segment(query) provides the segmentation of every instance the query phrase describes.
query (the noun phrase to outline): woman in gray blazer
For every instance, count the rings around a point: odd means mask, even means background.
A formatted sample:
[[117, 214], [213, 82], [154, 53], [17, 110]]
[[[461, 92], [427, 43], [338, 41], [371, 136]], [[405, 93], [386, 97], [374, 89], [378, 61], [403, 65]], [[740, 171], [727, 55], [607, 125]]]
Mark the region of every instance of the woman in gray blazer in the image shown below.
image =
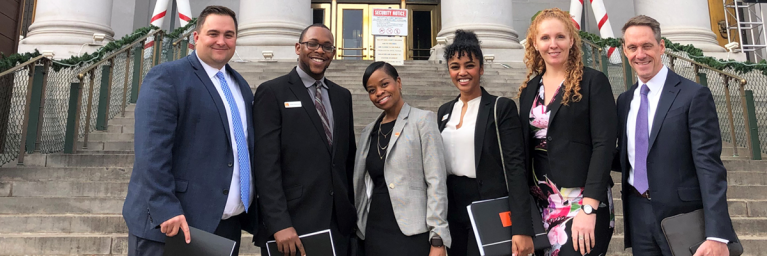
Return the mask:
[[355, 194], [355, 204], [358, 216], [358, 229], [357, 234], [363, 241], [366, 256], [385, 255], [395, 255], [442, 256], [446, 255], [445, 246], [450, 246], [451, 240], [446, 219], [447, 211], [446, 176], [442, 140], [436, 122], [436, 115], [432, 112], [411, 107], [403, 101], [401, 94], [401, 81], [395, 68], [386, 62], [374, 62], [367, 68], [363, 77], [363, 86], [367, 91], [373, 104], [384, 111], [377, 120], [365, 127], [361, 134], [357, 147], [353, 182]]

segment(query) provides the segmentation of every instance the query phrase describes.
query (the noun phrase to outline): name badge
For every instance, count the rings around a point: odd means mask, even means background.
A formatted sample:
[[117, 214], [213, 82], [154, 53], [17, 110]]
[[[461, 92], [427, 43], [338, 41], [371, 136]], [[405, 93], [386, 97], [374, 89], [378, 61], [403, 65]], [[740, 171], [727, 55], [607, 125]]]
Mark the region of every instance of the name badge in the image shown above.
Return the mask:
[[448, 119], [450, 114], [446, 114], [442, 117], [442, 121], [444, 121]]
[[298, 108], [302, 107], [302, 105], [300, 101], [293, 101], [289, 102], [285, 102], [284, 104], [285, 108]]

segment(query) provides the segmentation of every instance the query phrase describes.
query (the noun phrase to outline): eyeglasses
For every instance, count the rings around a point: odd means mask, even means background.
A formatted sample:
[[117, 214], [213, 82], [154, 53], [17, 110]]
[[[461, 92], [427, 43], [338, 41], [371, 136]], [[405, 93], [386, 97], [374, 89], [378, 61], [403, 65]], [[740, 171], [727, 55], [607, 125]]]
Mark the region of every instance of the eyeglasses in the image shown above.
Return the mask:
[[307, 41], [305, 42], [299, 42], [299, 44], [305, 44], [308, 49], [311, 50], [316, 50], [321, 46], [324, 51], [327, 52], [331, 52], [335, 50], [337, 48], [331, 44], [324, 44], [320, 45], [319, 43], [312, 41]]

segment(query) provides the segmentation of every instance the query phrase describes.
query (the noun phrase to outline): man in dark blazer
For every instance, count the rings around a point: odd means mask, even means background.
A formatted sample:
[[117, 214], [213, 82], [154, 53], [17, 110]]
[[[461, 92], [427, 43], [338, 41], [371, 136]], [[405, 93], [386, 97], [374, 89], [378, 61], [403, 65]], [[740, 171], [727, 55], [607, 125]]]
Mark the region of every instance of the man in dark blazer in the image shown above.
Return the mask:
[[356, 214], [351, 184], [354, 156], [356, 149], [354, 136], [351, 93], [346, 89], [326, 79], [324, 74], [335, 53], [333, 36], [328, 28], [320, 24], [308, 26], [302, 33], [294, 49], [299, 58], [298, 65], [288, 74], [261, 84], [257, 89], [253, 108], [256, 146], [254, 168], [265, 231], [261, 234], [257, 245], [262, 246], [262, 255], [269, 255], [263, 248], [265, 241], [274, 239], [281, 252], [304, 254], [303, 246], [297, 236], [330, 228], [338, 256], [348, 255], [349, 239], [356, 224]]
[[150, 70], [143, 82], [135, 113], [135, 163], [123, 210], [123, 215], [129, 229], [129, 255], [163, 255], [165, 237], [183, 235], [188, 244], [191, 240], [188, 227], [193, 227], [237, 241], [237, 247], [233, 255], [238, 255], [242, 229], [254, 234], [257, 229], [257, 205], [251, 165], [254, 136], [251, 107], [253, 99], [248, 83], [227, 64], [234, 54], [237, 34], [237, 23], [235, 13], [226, 7], [208, 6], [199, 15], [194, 36], [197, 43], [194, 53], [182, 59], [160, 65]]
[[661, 39], [660, 24], [650, 17], [640, 15], [629, 20], [623, 28], [624, 40], [623, 50], [638, 76], [639, 82], [619, 96], [617, 103], [619, 118], [619, 158], [622, 175], [622, 189], [625, 229], [625, 247], [632, 247], [634, 255], [672, 255], [660, 225], [664, 218], [700, 209], [704, 211], [706, 240], [694, 255], [728, 255], [726, 243], [737, 240], [728, 212], [726, 171], [721, 160], [721, 140], [717, 114], [710, 90], [677, 74], [663, 65], [661, 58], [666, 46]]

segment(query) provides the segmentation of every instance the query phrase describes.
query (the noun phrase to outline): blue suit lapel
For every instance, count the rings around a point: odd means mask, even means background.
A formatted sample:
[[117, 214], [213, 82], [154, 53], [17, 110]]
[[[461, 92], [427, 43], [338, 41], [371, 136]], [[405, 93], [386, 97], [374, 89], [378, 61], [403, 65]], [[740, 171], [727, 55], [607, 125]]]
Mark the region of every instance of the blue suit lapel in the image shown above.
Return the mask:
[[681, 81], [678, 75], [669, 69], [667, 77], [665, 83], [661, 92], [661, 96], [653, 119], [653, 124], [651, 130], [648, 147], [648, 150], [651, 150], [668, 111], [675, 99], [678, 94], [679, 89], [675, 86], [681, 82]]
[[192, 66], [195, 70], [194, 72], [203, 85], [208, 91], [219, 113], [222, 124], [227, 132], [225, 133], [229, 141], [231, 141], [231, 136], [229, 132], [230, 129], [225, 107], [221, 98], [217, 90], [208, 76], [205, 70], [202, 66], [197, 57], [196, 52], [194, 52], [190, 55], [187, 58]]

